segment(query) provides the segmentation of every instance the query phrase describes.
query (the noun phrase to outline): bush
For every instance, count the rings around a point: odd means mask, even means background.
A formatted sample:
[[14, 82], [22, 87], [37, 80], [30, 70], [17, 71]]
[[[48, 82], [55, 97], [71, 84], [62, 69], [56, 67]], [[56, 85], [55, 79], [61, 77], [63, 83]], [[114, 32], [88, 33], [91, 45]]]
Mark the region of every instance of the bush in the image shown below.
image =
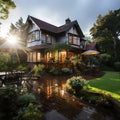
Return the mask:
[[100, 57], [99, 55], [101, 63], [108, 65], [109, 64], [111, 60], [111, 56], [109, 54], [106, 53], [100, 54]]
[[13, 117], [16, 116], [18, 110], [17, 103], [17, 99], [18, 95], [16, 91], [12, 88], [8, 88], [6, 87], [4, 88], [0, 88], [0, 120], [12, 120]]
[[114, 66], [115, 70], [120, 71], [120, 62], [118, 61], [119, 62], [114, 62]]
[[33, 69], [34, 69], [34, 75], [37, 76], [44, 72], [45, 66], [46, 65], [40, 64], [36, 65], [35, 65]]
[[19, 65], [17, 68], [17, 70], [23, 71], [27, 71], [28, 67], [23, 65]]
[[18, 97], [18, 102], [20, 106], [26, 106], [30, 103], [35, 101], [35, 96], [34, 95], [29, 93], [30, 94], [27, 93], [25, 94], [24, 94]]
[[75, 92], [76, 95], [79, 95], [80, 91], [82, 90], [85, 85], [87, 85], [88, 82], [80, 76], [78, 77], [71, 77], [71, 78], [67, 80], [66, 87], [67, 85], [67, 90], [71, 92]]
[[70, 74], [71, 72], [72, 71], [68, 68], [63, 68], [61, 69], [62, 73], [66, 74]]
[[16, 120], [42, 120], [42, 113], [39, 111], [37, 106], [31, 103], [29, 103], [28, 106], [20, 110], [18, 116], [17, 115]]
[[11, 57], [9, 53], [0, 53], [0, 71], [4, 71], [8, 70], [9, 66], [11, 62]]
[[60, 75], [61, 73], [62, 72], [54, 67], [52, 67], [49, 72], [53, 74], [54, 75]]

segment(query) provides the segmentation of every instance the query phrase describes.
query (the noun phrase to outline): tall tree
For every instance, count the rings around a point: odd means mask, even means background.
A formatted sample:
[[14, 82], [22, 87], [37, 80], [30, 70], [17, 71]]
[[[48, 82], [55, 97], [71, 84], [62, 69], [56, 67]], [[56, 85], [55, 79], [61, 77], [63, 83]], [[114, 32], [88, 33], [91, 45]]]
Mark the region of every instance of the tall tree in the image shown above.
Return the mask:
[[97, 42], [100, 47], [100, 50], [103, 52], [105, 52], [109, 54], [113, 57], [114, 60], [120, 59], [120, 46], [119, 48], [120, 44], [120, 9], [112, 11], [109, 11], [109, 13], [103, 16], [101, 15], [99, 15], [96, 21], [96, 22], [90, 30], [90, 32], [93, 38], [93, 40]]
[[28, 24], [23, 22], [23, 18], [21, 16], [20, 18], [15, 24], [11, 23], [10, 30], [10, 34], [15, 35], [19, 38], [20, 42], [24, 44], [25, 46], [26, 42], [27, 35], [29, 28]]
[[18, 40], [18, 41], [17, 45], [18, 43], [21, 47], [21, 52], [20, 50], [18, 55], [19, 56], [19, 60], [21, 63], [25, 63], [27, 60], [25, 59], [27, 59], [25, 46], [26, 44], [27, 37], [29, 28], [30, 27], [26, 22], [25, 24], [22, 17], [20, 17], [20, 18], [15, 24], [11, 23], [10, 30], [9, 31], [10, 35], [15, 36], [17, 36]]
[[9, 14], [9, 10], [15, 8], [16, 6], [13, 0], [0, 0], [0, 19], [7, 19]]

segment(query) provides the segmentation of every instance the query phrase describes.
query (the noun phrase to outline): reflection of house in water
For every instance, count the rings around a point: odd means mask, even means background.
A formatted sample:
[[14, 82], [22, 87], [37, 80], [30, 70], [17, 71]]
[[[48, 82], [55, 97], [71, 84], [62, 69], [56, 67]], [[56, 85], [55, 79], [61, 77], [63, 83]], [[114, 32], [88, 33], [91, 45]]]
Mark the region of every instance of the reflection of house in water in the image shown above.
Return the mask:
[[48, 98], [55, 94], [58, 95], [63, 96], [65, 91], [65, 87], [66, 89], [65, 84], [66, 83], [61, 83], [61, 85], [58, 85], [57, 81], [55, 80], [51, 81], [53, 80], [47, 80], [47, 84], [46, 82], [47, 85], [45, 89], [47, 95], [47, 99]]
[[58, 80], [52, 80], [46, 79], [48, 80], [43, 80], [43, 81], [39, 83], [37, 80], [33, 81], [32, 82], [32, 89], [33, 91], [39, 93], [37, 94], [41, 94], [41, 92], [44, 92], [45, 93], [47, 98], [49, 98], [53, 96], [54, 95], [58, 95], [62, 97], [63, 97], [66, 90], [66, 86], [65, 82], [62, 82], [58, 83]]

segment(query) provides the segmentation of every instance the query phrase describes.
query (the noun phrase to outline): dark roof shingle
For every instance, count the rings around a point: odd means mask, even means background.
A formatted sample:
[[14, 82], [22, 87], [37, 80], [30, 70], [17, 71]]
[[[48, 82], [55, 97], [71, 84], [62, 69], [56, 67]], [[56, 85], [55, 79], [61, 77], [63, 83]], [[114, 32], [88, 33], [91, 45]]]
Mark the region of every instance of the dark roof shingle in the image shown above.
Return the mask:
[[50, 32], [58, 34], [64, 32], [68, 31], [72, 26], [76, 26], [79, 33], [81, 37], [84, 37], [84, 35], [82, 31], [79, 26], [78, 22], [76, 20], [69, 23], [70, 24], [65, 24], [59, 27], [56, 26], [46, 22], [38, 19], [34, 17], [30, 16], [28, 17], [29, 20], [29, 17], [39, 26], [39, 28]]

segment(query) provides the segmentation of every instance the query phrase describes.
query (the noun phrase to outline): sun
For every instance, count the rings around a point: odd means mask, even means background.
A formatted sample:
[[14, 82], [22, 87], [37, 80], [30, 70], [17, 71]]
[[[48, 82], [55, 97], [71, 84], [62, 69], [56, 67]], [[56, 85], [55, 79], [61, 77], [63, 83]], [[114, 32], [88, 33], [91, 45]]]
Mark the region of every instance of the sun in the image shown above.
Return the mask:
[[16, 45], [18, 40], [17, 36], [9, 35], [7, 38], [7, 42], [12, 45]]

